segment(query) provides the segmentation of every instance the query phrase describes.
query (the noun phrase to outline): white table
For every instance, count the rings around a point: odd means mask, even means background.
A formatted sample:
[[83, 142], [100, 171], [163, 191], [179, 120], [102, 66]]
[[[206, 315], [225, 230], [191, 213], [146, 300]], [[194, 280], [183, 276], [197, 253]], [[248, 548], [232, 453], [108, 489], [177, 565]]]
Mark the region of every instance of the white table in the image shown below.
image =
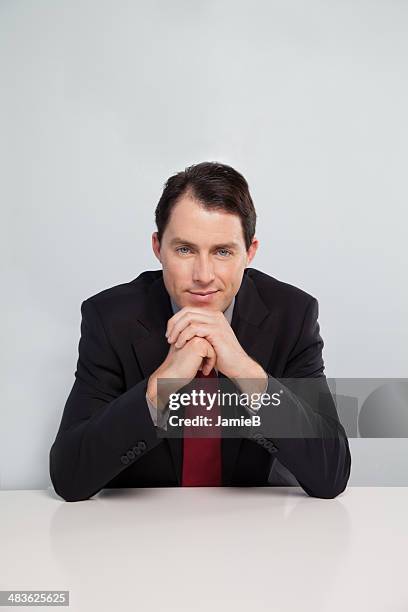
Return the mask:
[[139, 610], [159, 612], [205, 610], [323, 612], [358, 611], [377, 612], [406, 612], [408, 608], [408, 488], [390, 487], [350, 487], [339, 497], [327, 500], [310, 498], [299, 488], [183, 488], [105, 490], [90, 500], [71, 503], [62, 501], [52, 490], [32, 490], [0, 491], [0, 590], [70, 590], [70, 606], [60, 610], [91, 611]]

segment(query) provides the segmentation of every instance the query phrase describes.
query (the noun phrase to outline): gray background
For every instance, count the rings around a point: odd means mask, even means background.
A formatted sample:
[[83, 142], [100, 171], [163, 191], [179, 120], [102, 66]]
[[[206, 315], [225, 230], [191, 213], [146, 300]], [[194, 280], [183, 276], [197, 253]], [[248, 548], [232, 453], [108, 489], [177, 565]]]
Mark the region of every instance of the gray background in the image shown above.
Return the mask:
[[[212, 159], [232, 165], [247, 177], [259, 217], [257, 235], [262, 245], [251, 265], [318, 297], [327, 377], [405, 377], [407, 360], [406, 209], [407, 196], [408, 4], [404, 2], [205, 1], [8, 1], [0, 3], [1, 137], [0, 141], [2, 228], [2, 386], [0, 452], [0, 489], [43, 488], [49, 486], [48, 456], [74, 376], [78, 349], [81, 301], [100, 290], [135, 278], [141, 271], [160, 267], [150, 248], [154, 209], [168, 176], [190, 164]], [[408, 485], [408, 439], [350, 439], [353, 465], [350, 485]]]

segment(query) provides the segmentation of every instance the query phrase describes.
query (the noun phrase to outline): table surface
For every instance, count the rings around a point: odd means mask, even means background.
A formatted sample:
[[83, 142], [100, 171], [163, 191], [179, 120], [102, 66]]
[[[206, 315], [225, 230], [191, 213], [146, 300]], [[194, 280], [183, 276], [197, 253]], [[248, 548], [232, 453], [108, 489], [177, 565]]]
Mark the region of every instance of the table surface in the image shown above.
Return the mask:
[[408, 546], [408, 487], [349, 487], [335, 499], [310, 498], [299, 487], [265, 487], [261, 488], [177, 488], [104, 490], [89, 500], [71, 503], [61, 500], [52, 489], [0, 491], [0, 590], [70, 590], [70, 610], [80, 611], [140, 609], [144, 611], [246, 610], [335, 612], [339, 611], [402, 612], [408, 610], [407, 550]]

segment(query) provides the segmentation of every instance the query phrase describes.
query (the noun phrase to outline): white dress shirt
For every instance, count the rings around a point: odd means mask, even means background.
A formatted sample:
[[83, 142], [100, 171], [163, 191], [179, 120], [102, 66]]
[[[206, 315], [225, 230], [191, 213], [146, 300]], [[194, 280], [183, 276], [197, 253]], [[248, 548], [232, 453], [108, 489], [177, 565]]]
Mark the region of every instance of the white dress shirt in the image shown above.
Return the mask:
[[[151, 402], [146, 393], [146, 399], [153, 422], [157, 427], [157, 407]], [[232, 320], [233, 310], [235, 302], [235, 298], [234, 296], [230, 304], [223, 313], [227, 320], [230, 325]], [[173, 314], [176, 314], [180, 309], [176, 303], [170, 298]], [[256, 414], [257, 410], [246, 405], [244, 406], [250, 415]], [[265, 388], [263, 392], [265, 393], [268, 387], [268, 381], [266, 381]], [[217, 374], [218, 376], [218, 372], [217, 368], [214, 368]]]

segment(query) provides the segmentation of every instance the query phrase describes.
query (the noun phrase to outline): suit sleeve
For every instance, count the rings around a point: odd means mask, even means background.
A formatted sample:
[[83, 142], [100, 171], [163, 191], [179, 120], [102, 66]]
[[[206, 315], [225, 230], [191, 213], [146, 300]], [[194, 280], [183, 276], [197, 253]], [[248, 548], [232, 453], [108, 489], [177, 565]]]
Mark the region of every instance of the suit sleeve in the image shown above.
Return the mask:
[[279, 379], [273, 377], [267, 372], [269, 380], [268, 391], [269, 397], [276, 392], [282, 399], [280, 406], [262, 406], [258, 412], [261, 418], [261, 428], [251, 428], [250, 438], [264, 446], [272, 454], [271, 463], [276, 458], [295, 478], [299, 484], [309, 496], [324, 498], [334, 498], [346, 489], [351, 469], [351, 457], [346, 433], [339, 420], [335, 404], [326, 380], [322, 355], [323, 341], [321, 337], [318, 321], [318, 301], [313, 297], [307, 307], [301, 331], [296, 343], [288, 358], [283, 377]]
[[98, 492], [112, 479], [133, 462], [163, 441], [158, 437], [146, 401], [147, 379], [142, 380], [129, 390], [124, 389], [124, 378], [120, 361], [109, 341], [96, 307], [87, 299], [81, 306], [82, 318], [78, 360], [74, 383], [65, 405], [59, 429], [49, 455], [49, 465], [51, 480], [56, 492], [67, 501], [77, 501], [87, 499]]

